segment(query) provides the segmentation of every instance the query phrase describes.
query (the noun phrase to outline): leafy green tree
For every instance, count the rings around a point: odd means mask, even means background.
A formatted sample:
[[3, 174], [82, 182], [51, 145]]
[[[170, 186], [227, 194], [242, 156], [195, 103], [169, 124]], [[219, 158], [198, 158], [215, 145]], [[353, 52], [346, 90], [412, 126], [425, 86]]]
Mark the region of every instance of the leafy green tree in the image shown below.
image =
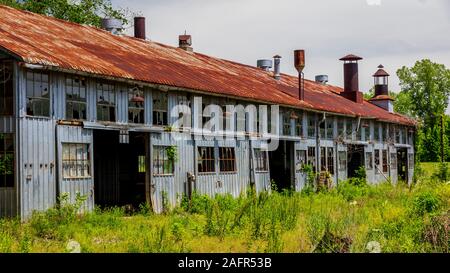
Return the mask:
[[397, 72], [402, 90], [398, 95], [394, 108], [398, 112], [412, 116], [419, 119], [420, 124], [417, 136], [416, 147], [418, 158], [422, 161], [437, 161], [441, 159], [440, 145], [444, 145], [444, 156], [448, 160], [450, 156], [449, 142], [450, 136], [449, 131], [444, 132], [444, 143], [441, 143], [440, 135], [441, 131], [440, 120], [448, 106], [448, 101], [450, 94], [450, 70], [441, 64], [434, 63], [427, 59], [416, 62], [414, 66], [410, 68], [404, 66], [400, 69]]
[[122, 9], [115, 9], [109, 0], [20, 0], [22, 1], [14, 0], [0, 0], [0, 4], [7, 5], [16, 8], [26, 10], [32, 12], [50, 16], [60, 19], [76, 23], [89, 25], [99, 27], [101, 26], [101, 19], [105, 17], [120, 19], [124, 24], [128, 23], [127, 15], [130, 11]]

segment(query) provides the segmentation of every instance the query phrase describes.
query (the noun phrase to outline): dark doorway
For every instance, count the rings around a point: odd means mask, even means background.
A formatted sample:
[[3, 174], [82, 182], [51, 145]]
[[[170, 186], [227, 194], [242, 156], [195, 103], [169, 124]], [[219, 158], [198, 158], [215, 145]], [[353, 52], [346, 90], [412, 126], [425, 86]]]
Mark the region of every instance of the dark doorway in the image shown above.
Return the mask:
[[360, 167], [365, 165], [364, 164], [364, 146], [362, 145], [348, 145], [347, 148], [347, 172], [348, 178], [356, 177], [357, 172]]
[[294, 142], [280, 140], [278, 149], [274, 151], [269, 152], [270, 176], [271, 180], [275, 181], [277, 188], [280, 191], [284, 189], [291, 189], [294, 184], [294, 151], [295, 149]]
[[146, 151], [147, 135], [142, 133], [136, 133], [130, 132], [128, 145], [119, 143], [119, 132], [115, 131], [106, 131], [98, 130], [94, 132], [94, 148], [95, 204], [101, 207], [130, 205], [137, 207], [146, 201], [145, 196], [145, 184], [147, 168], [147, 156]]
[[408, 180], [408, 174], [407, 155], [407, 148], [398, 148], [397, 151], [397, 161], [398, 179], [404, 182], [407, 182]]

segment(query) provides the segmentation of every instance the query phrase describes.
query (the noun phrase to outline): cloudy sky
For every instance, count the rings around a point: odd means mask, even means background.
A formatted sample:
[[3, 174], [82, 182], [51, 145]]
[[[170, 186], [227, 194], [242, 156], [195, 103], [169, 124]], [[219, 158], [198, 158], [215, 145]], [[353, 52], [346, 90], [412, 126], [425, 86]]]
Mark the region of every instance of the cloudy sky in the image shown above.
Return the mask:
[[[277, 54], [282, 56], [282, 73], [297, 74], [293, 64], [293, 49], [305, 49], [307, 61], [305, 72], [307, 78], [312, 79], [319, 74], [328, 74], [331, 84], [342, 86], [343, 82], [342, 64], [337, 59], [351, 52], [364, 58], [360, 65], [360, 89], [365, 92], [371, 88], [373, 83], [372, 75], [379, 64], [383, 64], [391, 75], [390, 86], [393, 91], [399, 91], [396, 70], [404, 65], [411, 66], [418, 60], [427, 58], [450, 67], [450, 0], [272, 0], [112, 0], [113, 5], [136, 11], [147, 18], [147, 35], [150, 40], [176, 46], [178, 42], [178, 35], [186, 31], [193, 36], [194, 51], [255, 66], [257, 59], [270, 58]], [[132, 28], [127, 32], [132, 35]]]

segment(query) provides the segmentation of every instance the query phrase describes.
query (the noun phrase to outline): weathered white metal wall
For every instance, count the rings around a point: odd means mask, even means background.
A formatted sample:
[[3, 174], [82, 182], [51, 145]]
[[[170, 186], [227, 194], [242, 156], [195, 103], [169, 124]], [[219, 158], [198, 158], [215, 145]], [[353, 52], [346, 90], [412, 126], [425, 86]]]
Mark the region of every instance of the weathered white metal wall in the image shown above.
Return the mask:
[[20, 186], [20, 199], [21, 217], [26, 218], [30, 216], [34, 210], [44, 211], [50, 208], [55, 204], [56, 198], [56, 185], [55, 181], [56, 177], [55, 146], [55, 121], [47, 118], [21, 118], [19, 121], [19, 147], [18, 151]]
[[[77, 194], [78, 193], [87, 198], [84, 204], [83, 209], [88, 211], [93, 210], [95, 202], [94, 201], [94, 193], [93, 150], [93, 132], [94, 131], [75, 126], [67, 126], [59, 125], [57, 128], [57, 139], [58, 175], [58, 196], [65, 193], [69, 193], [71, 201], [74, 202]], [[63, 177], [62, 160], [62, 145], [65, 143], [89, 144], [89, 157], [91, 163], [90, 178], [75, 178], [67, 179]]]

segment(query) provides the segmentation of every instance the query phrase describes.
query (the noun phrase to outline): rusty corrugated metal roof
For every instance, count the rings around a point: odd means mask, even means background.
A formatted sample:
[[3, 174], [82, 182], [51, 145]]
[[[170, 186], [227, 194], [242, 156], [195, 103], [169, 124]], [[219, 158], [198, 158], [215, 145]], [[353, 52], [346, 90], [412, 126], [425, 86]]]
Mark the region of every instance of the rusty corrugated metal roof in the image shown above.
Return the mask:
[[411, 125], [416, 124], [413, 120], [398, 114], [392, 114], [366, 101], [361, 105], [341, 97], [342, 88], [319, 84], [312, 81], [305, 81], [305, 101], [298, 100], [298, 78], [283, 74], [280, 80], [275, 80], [271, 73], [255, 67], [191, 52], [154, 42], [146, 41], [126, 36], [118, 36], [97, 28], [72, 23], [0, 5], [0, 47], [21, 59], [26, 63], [43, 65], [89, 73], [97, 75], [120, 78], [184, 88], [221, 95], [239, 97], [245, 99], [292, 106], [298, 108], [313, 109], [347, 115], [375, 118], [384, 121]]

